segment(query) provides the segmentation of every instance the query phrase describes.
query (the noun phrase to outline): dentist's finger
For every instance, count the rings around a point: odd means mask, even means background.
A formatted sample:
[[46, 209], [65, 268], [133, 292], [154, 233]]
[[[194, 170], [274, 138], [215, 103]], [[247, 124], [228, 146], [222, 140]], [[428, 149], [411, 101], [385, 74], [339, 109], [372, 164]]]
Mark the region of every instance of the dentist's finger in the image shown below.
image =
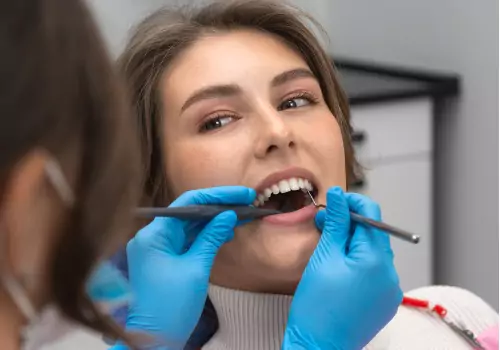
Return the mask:
[[[191, 246], [195, 240], [199, 232], [207, 225], [210, 220], [200, 220], [198, 221], [191, 221], [184, 223], [184, 231], [186, 239], [185, 240], [183, 251], [187, 251]], [[234, 228], [242, 226], [254, 220], [250, 219], [245, 220], [238, 220]]]
[[237, 215], [232, 211], [229, 211], [222, 213], [210, 221], [200, 233], [186, 254], [191, 258], [203, 261], [210, 266], [213, 264], [214, 259], [218, 252], [221, 246], [229, 241], [233, 238], [235, 228], [237, 221]]
[[242, 186], [222, 186], [189, 191], [184, 193], [175, 200], [171, 205], [173, 207], [191, 205], [248, 205], [252, 204], [256, 197], [255, 190]]
[[[372, 219], [376, 221], [382, 221], [382, 216], [380, 206], [375, 202], [371, 199], [363, 195], [355, 193], [346, 193], [346, 197], [350, 210], [366, 217]], [[385, 248], [390, 248], [390, 239], [389, 235], [381, 230], [372, 228], [376, 231], [372, 232], [373, 238], [377, 244]]]
[[345, 200], [343, 190], [339, 187], [334, 187], [329, 190], [327, 194], [327, 203], [325, 220], [321, 237], [313, 255], [314, 255], [322, 261], [334, 254], [338, 254], [345, 256], [347, 243], [349, 236], [350, 219], [347, 201]]
[[326, 210], [322, 209], [320, 211], [319, 209], [315, 217], [315, 224], [317, 229], [321, 232], [323, 231], [326, 218]]
[[[157, 217], [148, 225], [154, 234], [150, 232], [145, 237], [141, 237], [141, 241], [156, 247], [159, 250], [177, 254], [181, 254], [187, 250], [196, 239], [196, 233], [200, 231], [209, 221], [195, 221], [183, 220], [172, 218], [163, 218]], [[255, 200], [256, 194], [253, 189], [242, 186], [222, 186], [217, 187], [188, 191], [177, 198], [170, 206], [172, 207], [194, 205], [249, 205]], [[196, 231], [191, 228], [198, 228]]]

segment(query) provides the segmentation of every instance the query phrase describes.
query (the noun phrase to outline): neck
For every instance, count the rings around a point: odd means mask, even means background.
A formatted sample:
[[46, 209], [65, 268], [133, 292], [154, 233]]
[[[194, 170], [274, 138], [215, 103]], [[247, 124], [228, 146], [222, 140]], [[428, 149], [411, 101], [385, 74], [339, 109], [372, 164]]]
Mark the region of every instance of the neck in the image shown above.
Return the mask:
[[216, 350], [227, 349], [250, 350], [258, 349], [263, 350], [280, 350], [290, 308], [292, 297], [287, 295], [245, 292], [211, 285], [209, 295], [216, 311], [219, 322], [219, 330], [203, 348], [205, 350]]
[[[275, 274], [266, 273], [266, 274], [257, 275], [251, 270], [239, 265], [231, 264], [214, 264], [210, 279], [212, 284], [218, 286], [223, 286], [228, 289], [258, 293], [275, 294], [292, 295], [294, 294], [298, 284], [298, 279], [295, 277], [289, 280], [277, 278]], [[267, 277], [271, 275], [274, 277]]]
[[24, 318], [9, 296], [0, 288], [0, 348], [3, 350], [17, 350], [21, 348], [20, 339], [21, 331], [24, 325]]

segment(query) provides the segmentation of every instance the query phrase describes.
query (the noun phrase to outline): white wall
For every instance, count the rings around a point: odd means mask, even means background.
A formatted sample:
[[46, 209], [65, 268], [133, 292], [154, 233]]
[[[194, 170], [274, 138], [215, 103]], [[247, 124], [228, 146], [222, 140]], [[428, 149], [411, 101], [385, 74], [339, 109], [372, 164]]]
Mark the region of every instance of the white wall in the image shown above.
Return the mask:
[[489, 302], [498, 310], [499, 289], [498, 248], [499, 231], [498, 180], [498, 0], [363, 0], [324, 0], [329, 6], [330, 19], [326, 25], [332, 40], [334, 53], [359, 58], [414, 67], [428, 68], [460, 73], [463, 80], [463, 91], [460, 101], [447, 108], [447, 112], [439, 118], [436, 131], [437, 163], [437, 179], [436, 190], [438, 207], [436, 211], [437, 225], [437, 282], [461, 286], [474, 291]]
[[[474, 291], [498, 309], [498, 240], [499, 236], [498, 217], [498, 19], [498, 0], [293, 0], [297, 4], [312, 13], [326, 28], [330, 35], [334, 53], [387, 63], [457, 72], [463, 76], [463, 91], [460, 102], [448, 107], [447, 113], [438, 120], [436, 133], [437, 145], [437, 178], [436, 191], [438, 206], [436, 211], [437, 223], [437, 282], [461, 286]], [[169, 0], [89, 0], [113, 53], [117, 54], [123, 46], [130, 26], [162, 4], [191, 3], [195, 1]]]
[[[119, 54], [126, 42], [129, 30], [135, 24], [148, 14], [160, 7], [166, 5], [193, 4], [205, 2], [208, 0], [86, 0], [98, 22], [112, 54], [115, 56]], [[328, 18], [330, 3], [324, 0], [292, 0], [291, 2], [301, 7], [310, 13], [324, 25], [328, 22]]]
[[125, 45], [131, 27], [152, 11], [164, 4], [171, 4], [176, 2], [176, 0], [88, 0], [86, 1], [93, 13], [108, 44], [110, 51], [114, 56], [118, 55]]

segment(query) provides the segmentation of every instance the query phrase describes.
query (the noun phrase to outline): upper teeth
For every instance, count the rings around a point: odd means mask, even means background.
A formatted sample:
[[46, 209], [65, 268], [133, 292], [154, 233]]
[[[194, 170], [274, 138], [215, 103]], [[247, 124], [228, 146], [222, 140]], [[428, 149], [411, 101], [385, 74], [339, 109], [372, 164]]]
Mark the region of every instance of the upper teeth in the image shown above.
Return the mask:
[[292, 191], [302, 190], [303, 191], [313, 191], [313, 186], [308, 180], [300, 178], [290, 178], [282, 180], [275, 184], [263, 190], [262, 193], [259, 193], [257, 198], [254, 203], [254, 206], [262, 205], [270, 198], [272, 194], [285, 193]]

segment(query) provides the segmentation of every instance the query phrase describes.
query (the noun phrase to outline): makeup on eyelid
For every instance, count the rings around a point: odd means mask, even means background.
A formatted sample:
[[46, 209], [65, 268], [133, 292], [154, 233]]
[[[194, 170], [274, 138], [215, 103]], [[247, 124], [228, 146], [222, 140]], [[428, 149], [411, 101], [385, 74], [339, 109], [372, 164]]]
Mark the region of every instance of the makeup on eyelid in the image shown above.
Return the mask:
[[[237, 184], [256, 189], [259, 194], [266, 195], [276, 182], [287, 180], [291, 188], [296, 187], [292, 178], [308, 180], [318, 188], [317, 201], [325, 202], [326, 189], [332, 186], [343, 186], [346, 182], [346, 163], [341, 126], [330, 108], [331, 96], [327, 99], [324, 93], [332, 93], [327, 89], [322, 91], [320, 81], [313, 75], [307, 63], [294, 49], [266, 34], [250, 31], [239, 31], [202, 38], [184, 52], [183, 59], [176, 62], [164, 77], [161, 86], [162, 98], [166, 101], [164, 115], [164, 139], [165, 165], [172, 195], [177, 196], [190, 189]], [[299, 280], [305, 265], [320, 237], [314, 222], [315, 208], [307, 204], [303, 191], [294, 191], [271, 196], [263, 206], [291, 206], [290, 212], [259, 220], [237, 227], [233, 240], [222, 247], [217, 256], [213, 271], [214, 283], [241, 288], [276, 275], [288, 286]], [[239, 86], [238, 93], [199, 100], [181, 112], [181, 108], [189, 98], [210, 87], [235, 85]], [[257, 186], [267, 176], [283, 170], [285, 178], [275, 179], [260, 191]], [[271, 84], [279, 76], [291, 78], [278, 85]]]
[[[302, 91], [291, 95], [284, 98], [281, 103], [277, 106], [277, 110], [281, 112], [286, 111], [292, 109], [298, 109], [304, 107], [313, 106], [317, 104], [320, 100], [310, 92]], [[209, 132], [216, 129], [221, 128], [227, 125], [232, 122], [239, 120], [242, 117], [238, 117], [236, 113], [227, 112], [218, 112], [211, 116], [210, 116], [203, 120], [199, 125], [199, 131], [203, 133]], [[219, 121], [219, 123], [210, 125], [210, 123]], [[302, 103], [296, 103], [301, 100], [302, 100]]]

